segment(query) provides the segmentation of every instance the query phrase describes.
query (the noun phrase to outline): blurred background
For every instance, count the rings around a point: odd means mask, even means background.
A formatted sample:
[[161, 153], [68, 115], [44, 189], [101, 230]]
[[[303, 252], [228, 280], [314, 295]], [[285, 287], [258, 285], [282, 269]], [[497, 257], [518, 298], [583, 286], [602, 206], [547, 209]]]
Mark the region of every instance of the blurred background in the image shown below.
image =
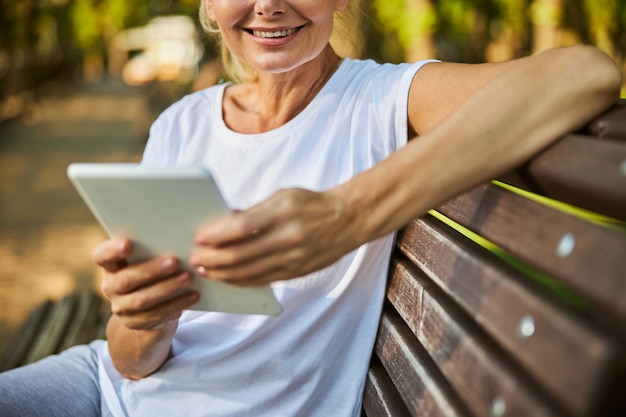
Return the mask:
[[[216, 83], [222, 77], [215, 44], [202, 33], [197, 18], [198, 0], [1, 0], [0, 17], [0, 348], [36, 305], [49, 298], [57, 299], [82, 288], [98, 288], [102, 276], [90, 260], [91, 249], [105, 237], [66, 179], [65, 170], [70, 162], [138, 161], [153, 120], [163, 109], [184, 94]], [[359, 0], [368, 13], [366, 46], [363, 56], [382, 61], [400, 62], [429, 58], [465, 62], [499, 61], [531, 54], [548, 48], [584, 42], [595, 44], [625, 69], [626, 45], [626, 0]]]

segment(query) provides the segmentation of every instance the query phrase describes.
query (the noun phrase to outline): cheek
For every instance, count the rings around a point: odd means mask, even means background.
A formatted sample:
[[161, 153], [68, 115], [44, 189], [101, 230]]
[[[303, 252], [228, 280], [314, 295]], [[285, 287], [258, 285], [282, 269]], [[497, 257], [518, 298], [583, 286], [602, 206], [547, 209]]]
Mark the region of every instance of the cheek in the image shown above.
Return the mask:
[[207, 15], [213, 20], [217, 22], [226, 29], [232, 28], [236, 23], [241, 21], [250, 13], [250, 6], [245, 7], [244, 2], [231, 0], [204, 0], [207, 7]]
[[325, 11], [323, 12], [319, 12], [310, 19], [317, 25], [319, 31], [329, 36], [332, 32], [333, 28], [333, 18], [334, 16], [332, 12]]

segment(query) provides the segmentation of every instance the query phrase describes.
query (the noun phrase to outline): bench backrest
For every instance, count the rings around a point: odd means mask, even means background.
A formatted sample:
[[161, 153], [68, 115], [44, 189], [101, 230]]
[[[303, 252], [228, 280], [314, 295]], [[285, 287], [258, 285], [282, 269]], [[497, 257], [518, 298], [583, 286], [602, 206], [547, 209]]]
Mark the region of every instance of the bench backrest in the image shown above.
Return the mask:
[[579, 132], [568, 135], [516, 171], [466, 192], [411, 223], [399, 235], [390, 270], [388, 300], [382, 317], [364, 399], [364, 412], [369, 416], [626, 416], [626, 222], [626, 100]]

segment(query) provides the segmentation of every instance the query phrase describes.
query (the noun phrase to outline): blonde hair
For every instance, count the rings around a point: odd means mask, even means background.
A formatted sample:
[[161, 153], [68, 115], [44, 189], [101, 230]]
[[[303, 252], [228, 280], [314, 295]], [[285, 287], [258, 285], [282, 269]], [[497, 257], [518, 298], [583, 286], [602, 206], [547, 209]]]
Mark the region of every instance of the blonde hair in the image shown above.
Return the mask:
[[[362, 25], [364, 20], [365, 14], [361, 6], [362, 0], [350, 0], [349, 6], [343, 12], [334, 12], [333, 29], [330, 40], [330, 45], [340, 57], [349, 57], [356, 58], [360, 57], [365, 43], [364, 33]], [[221, 40], [220, 32], [217, 24], [208, 17], [205, 4], [206, 0], [202, 0], [199, 9], [199, 19], [203, 29], [210, 36], [214, 38], [219, 45], [222, 65], [227, 78], [233, 82], [238, 83], [253, 81], [256, 77], [256, 71], [250, 66], [233, 55]]]

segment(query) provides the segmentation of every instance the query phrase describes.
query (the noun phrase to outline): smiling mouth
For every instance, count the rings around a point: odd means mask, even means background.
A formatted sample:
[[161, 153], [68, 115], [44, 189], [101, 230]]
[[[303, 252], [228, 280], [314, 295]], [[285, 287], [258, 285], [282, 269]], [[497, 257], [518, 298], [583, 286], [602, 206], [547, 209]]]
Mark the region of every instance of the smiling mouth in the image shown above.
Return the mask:
[[281, 38], [289, 36], [295, 33], [300, 30], [303, 26], [298, 27], [286, 30], [272, 31], [262, 31], [256, 30], [246, 29], [247, 32], [257, 37], [264, 38]]

